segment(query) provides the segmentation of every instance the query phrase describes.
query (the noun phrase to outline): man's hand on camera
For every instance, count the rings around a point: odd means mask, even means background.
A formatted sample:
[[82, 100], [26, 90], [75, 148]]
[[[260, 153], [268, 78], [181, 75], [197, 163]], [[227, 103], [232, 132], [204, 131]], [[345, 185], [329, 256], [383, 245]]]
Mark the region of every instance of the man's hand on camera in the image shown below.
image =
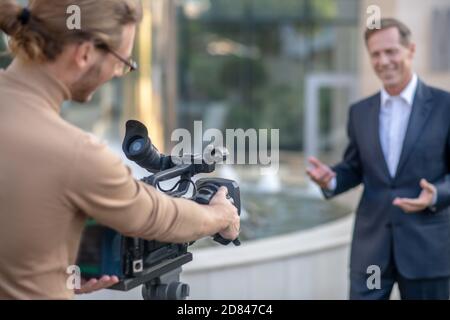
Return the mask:
[[223, 212], [225, 219], [230, 222], [227, 227], [219, 232], [222, 237], [229, 240], [234, 240], [239, 237], [240, 227], [240, 218], [238, 214], [237, 209], [230, 201], [227, 197], [228, 191], [226, 187], [221, 187], [210, 201], [210, 206], [214, 208], [215, 211]]
[[96, 279], [94, 278], [89, 280], [82, 283], [81, 288], [75, 290], [75, 294], [85, 294], [94, 292], [103, 289], [105, 289], [119, 282], [119, 280], [117, 276], [111, 276], [105, 275], [100, 278], [101, 279]]

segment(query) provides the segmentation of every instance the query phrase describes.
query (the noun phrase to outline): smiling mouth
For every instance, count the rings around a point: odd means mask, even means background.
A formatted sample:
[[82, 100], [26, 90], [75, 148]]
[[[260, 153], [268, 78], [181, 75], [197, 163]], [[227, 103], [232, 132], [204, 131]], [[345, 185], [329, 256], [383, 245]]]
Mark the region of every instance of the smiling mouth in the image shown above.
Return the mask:
[[381, 70], [379, 74], [383, 76], [385, 76], [390, 77], [395, 75], [395, 71], [393, 70]]

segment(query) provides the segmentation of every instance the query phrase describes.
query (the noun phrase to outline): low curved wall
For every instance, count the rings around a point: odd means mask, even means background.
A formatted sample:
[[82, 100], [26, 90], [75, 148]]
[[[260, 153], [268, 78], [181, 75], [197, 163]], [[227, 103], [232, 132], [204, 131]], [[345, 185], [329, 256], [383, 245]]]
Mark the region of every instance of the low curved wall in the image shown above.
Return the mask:
[[350, 215], [344, 218], [310, 229], [296, 233], [245, 243], [238, 247], [232, 247], [204, 249], [193, 252], [195, 260], [183, 267], [182, 280], [190, 285], [191, 292], [190, 299], [348, 299], [348, 262], [354, 215]]

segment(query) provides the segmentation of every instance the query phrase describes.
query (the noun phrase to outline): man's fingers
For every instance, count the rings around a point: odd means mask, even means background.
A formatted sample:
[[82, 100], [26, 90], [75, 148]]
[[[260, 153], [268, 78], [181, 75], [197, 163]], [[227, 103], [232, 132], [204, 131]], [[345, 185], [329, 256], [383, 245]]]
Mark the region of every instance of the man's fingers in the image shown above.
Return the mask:
[[401, 203], [405, 204], [409, 206], [420, 208], [420, 207], [424, 207], [427, 205], [425, 201], [423, 199], [419, 198], [413, 199], [407, 198], [404, 198], [400, 199]]
[[403, 205], [402, 209], [406, 212], [409, 213], [421, 211], [422, 209], [407, 205]]
[[98, 290], [105, 289], [117, 283], [118, 281], [117, 277], [103, 276], [96, 285], [94, 289], [94, 290]]
[[216, 193], [212, 198], [210, 202], [210, 204], [224, 204], [226, 200], [227, 202], [226, 196], [228, 192], [228, 190], [226, 187], [222, 186], [223, 187], [220, 187]]
[[395, 202], [394, 201], [394, 205], [398, 206], [401, 209], [406, 212], [415, 212], [416, 210], [416, 209], [407, 204], [403, 203], [399, 201]]
[[314, 166], [315, 167], [319, 167], [323, 165], [317, 158], [311, 156], [311, 157], [308, 158], [308, 162]]
[[216, 194], [218, 194], [218, 195], [226, 197], [227, 193], [228, 193], [228, 189], [225, 187], [223, 186], [219, 188]]
[[413, 212], [420, 211], [426, 208], [426, 204], [423, 200], [419, 199], [398, 198], [396, 198], [393, 203], [395, 205], [407, 212]]
[[322, 183], [327, 183], [333, 178], [336, 176], [335, 172], [334, 172], [330, 170], [318, 170], [315, 176], [316, 180]]
[[395, 198], [392, 204], [399, 207], [403, 210], [407, 212], [414, 212], [421, 211], [425, 209], [431, 205], [433, 194], [437, 193], [434, 185], [429, 183], [426, 179], [421, 179], [420, 184], [422, 191], [418, 198]]
[[93, 279], [96, 281], [94, 281], [87, 287], [86, 288], [86, 293], [90, 293], [97, 290], [97, 289], [100, 285], [100, 281], [97, 279]]
[[328, 180], [332, 178], [332, 176], [330, 172], [326, 171], [322, 173], [321, 174], [318, 179], [320, 182], [324, 182], [324, 183], [328, 181]]
[[87, 282], [79, 289], [75, 290], [76, 295], [77, 294], [85, 294], [89, 293], [103, 289], [110, 287], [115, 284], [119, 282], [119, 280], [117, 276], [110, 276], [106, 275], [104, 276], [103, 276], [99, 279], [94, 279], [96, 278], [91, 279]]
[[419, 207], [427, 204], [420, 198], [412, 199], [408, 198], [404, 198], [400, 200], [403, 203], [411, 206], [415, 206]]
[[91, 292], [93, 287], [99, 281], [96, 279], [90, 279], [89, 281], [82, 285], [80, 289], [75, 290], [75, 293], [78, 294], [83, 294]]
[[328, 182], [337, 175], [332, 171], [327, 171], [325, 177], [323, 178], [327, 181], [325, 182]]
[[335, 177], [336, 173], [333, 171], [327, 166], [323, 164], [317, 159], [314, 157], [309, 157], [308, 160], [314, 167], [312, 168], [307, 168], [306, 172], [311, 179], [322, 188], [326, 188], [331, 179]]
[[107, 275], [105, 275], [101, 277], [97, 283], [95, 288], [98, 290], [99, 289], [103, 287], [104, 286], [109, 284], [111, 280], [111, 277]]
[[314, 167], [316, 168], [311, 168], [307, 169], [307, 173], [308, 172], [314, 177], [317, 179], [324, 175], [326, 173], [330, 171], [325, 169], [327, 168], [323, 167]]
[[307, 169], [306, 172], [309, 177], [313, 180], [317, 182], [320, 174], [320, 169]]
[[316, 180], [318, 179], [320, 175], [320, 171], [316, 169], [308, 169], [307, 172], [308, 175], [311, 179]]
[[425, 179], [421, 179], [420, 184], [421, 187], [431, 193], [434, 193], [435, 191], [435, 187]]

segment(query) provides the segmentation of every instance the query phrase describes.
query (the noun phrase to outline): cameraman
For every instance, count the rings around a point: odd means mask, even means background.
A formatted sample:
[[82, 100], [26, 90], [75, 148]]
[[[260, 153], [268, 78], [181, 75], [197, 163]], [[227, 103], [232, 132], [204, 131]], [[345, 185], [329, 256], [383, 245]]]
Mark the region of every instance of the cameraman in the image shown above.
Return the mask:
[[[75, 263], [82, 232], [87, 216], [125, 235], [167, 242], [187, 242], [220, 232], [225, 239], [237, 238], [240, 223], [236, 208], [226, 199], [226, 189], [221, 189], [207, 207], [185, 199], [175, 199], [158, 192], [154, 188], [134, 179], [129, 169], [112, 153], [88, 134], [66, 122], [60, 116], [60, 105], [66, 100], [88, 102], [97, 88], [114, 77], [123, 76], [134, 68], [131, 56], [137, 24], [142, 20], [142, 8], [139, 0], [33, 0], [27, 8], [20, 7], [14, 0], [0, 0], [0, 29], [10, 36], [10, 48], [15, 58], [7, 70], [0, 71], [0, 299], [71, 299], [74, 293], [66, 287], [66, 268]], [[106, 275], [98, 280], [93, 278], [77, 292], [90, 292], [110, 286], [118, 281], [117, 277]], [[81, 10], [81, 30], [68, 30], [66, 10], [71, 5], [77, 5]]]

